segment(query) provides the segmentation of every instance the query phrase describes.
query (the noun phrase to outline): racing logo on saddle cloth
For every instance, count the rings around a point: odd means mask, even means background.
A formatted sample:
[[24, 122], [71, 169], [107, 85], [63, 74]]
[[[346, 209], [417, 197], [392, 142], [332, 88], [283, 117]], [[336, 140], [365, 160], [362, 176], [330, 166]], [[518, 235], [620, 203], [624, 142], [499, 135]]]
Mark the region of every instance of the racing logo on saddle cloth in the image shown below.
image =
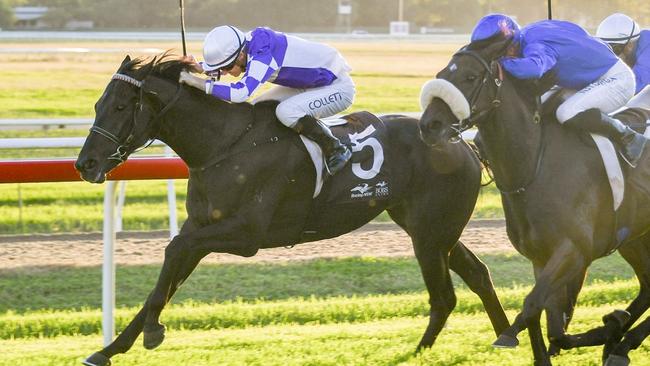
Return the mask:
[[389, 167], [385, 158], [386, 127], [379, 118], [368, 112], [358, 112], [342, 117], [348, 122], [343, 125], [331, 127], [333, 133], [341, 142], [349, 147], [353, 154], [350, 162], [340, 171], [326, 182], [322, 193], [327, 203], [347, 203], [365, 201], [372, 201], [388, 199], [391, 193], [390, 186]]

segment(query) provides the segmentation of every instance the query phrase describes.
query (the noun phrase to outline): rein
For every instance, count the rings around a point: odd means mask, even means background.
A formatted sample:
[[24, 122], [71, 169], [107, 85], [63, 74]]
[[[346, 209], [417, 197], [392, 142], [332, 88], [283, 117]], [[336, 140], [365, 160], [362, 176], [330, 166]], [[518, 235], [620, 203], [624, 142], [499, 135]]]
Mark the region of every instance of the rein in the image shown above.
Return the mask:
[[248, 124], [244, 130], [226, 150], [228, 153], [218, 156], [210, 160], [206, 163], [199, 167], [189, 167], [189, 171], [198, 171], [202, 172], [232, 157], [252, 150], [258, 147], [263, 146], [267, 144], [274, 143], [280, 141], [280, 136], [274, 136], [263, 140], [259, 142], [254, 140], [248, 144], [242, 149], [234, 151], [230, 151], [234, 146], [238, 145], [241, 141], [254, 127], [252, 122]]
[[[471, 113], [469, 117], [459, 122], [452, 128], [459, 134], [467, 130], [475, 125], [485, 116], [501, 106], [501, 92], [504, 78], [502, 66], [497, 61], [498, 75], [493, 74], [492, 69], [488, 63], [479, 53], [470, 50], [462, 49], [453, 56], [467, 55], [472, 57], [482, 65], [485, 71], [482, 81], [478, 88], [473, 91], [470, 100], [470, 109]], [[495, 184], [501, 193], [505, 195], [516, 195], [524, 193], [529, 186], [535, 181], [540, 172], [545, 149], [545, 129], [541, 124], [541, 134], [539, 144], [537, 150], [537, 156], [535, 166], [535, 170], [533, 174], [526, 183], [515, 189], [503, 189], [495, 179]], [[490, 79], [493, 80], [496, 89], [496, 93], [494, 98], [487, 107], [479, 110], [476, 105], [478, 99], [483, 88]], [[540, 96], [536, 96], [536, 109], [534, 114], [533, 121], [536, 125], [541, 122], [541, 116], [540, 112], [541, 106]]]
[[[153, 137], [145, 144], [136, 150], [129, 152], [130, 145], [134, 138], [137, 125], [137, 114], [138, 110], [142, 111], [143, 105], [143, 88], [144, 82], [124, 74], [117, 73], [112, 76], [111, 80], [117, 80], [125, 82], [134, 86], [139, 89], [139, 98], [133, 113], [133, 121], [131, 130], [125, 140], [121, 141], [119, 137], [107, 130], [95, 125], [90, 128], [90, 133], [94, 132], [106, 138], [117, 145], [115, 153], [112, 154], [106, 159], [111, 160], [116, 160], [120, 163], [124, 162], [129, 154], [139, 151], [151, 145], [155, 141]], [[172, 100], [159, 111], [149, 123], [153, 123], [161, 118], [173, 107], [180, 97], [181, 85], [179, 84], [176, 92]]]

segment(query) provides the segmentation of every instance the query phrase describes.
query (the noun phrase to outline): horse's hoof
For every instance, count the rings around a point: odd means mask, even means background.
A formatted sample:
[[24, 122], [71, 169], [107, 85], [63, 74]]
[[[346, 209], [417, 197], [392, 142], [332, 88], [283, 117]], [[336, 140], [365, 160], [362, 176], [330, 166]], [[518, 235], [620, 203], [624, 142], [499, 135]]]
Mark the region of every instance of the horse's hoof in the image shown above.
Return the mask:
[[510, 335], [501, 334], [497, 339], [492, 345], [495, 348], [516, 348], [519, 344], [518, 338], [509, 336]]
[[145, 349], [150, 350], [154, 349], [160, 345], [163, 341], [165, 337], [165, 330], [166, 330], [165, 326], [161, 324], [153, 327], [145, 327], [143, 334], [143, 345]]
[[552, 366], [550, 360], [535, 360], [533, 364], [535, 366]]
[[558, 346], [552, 343], [551, 343], [548, 348], [548, 352], [549, 356], [554, 357], [559, 355], [561, 351], [561, 347]]
[[604, 365], [605, 366], [627, 366], [631, 363], [629, 358], [625, 356], [615, 355], [611, 354], [607, 359]]
[[414, 352], [416, 355], [422, 353], [423, 351], [432, 347], [431, 345], [424, 344], [420, 343], [416, 348], [415, 352]]
[[109, 366], [111, 365], [111, 361], [109, 358], [98, 352], [96, 352], [87, 358], [83, 361], [82, 362], [83, 365], [90, 366]]

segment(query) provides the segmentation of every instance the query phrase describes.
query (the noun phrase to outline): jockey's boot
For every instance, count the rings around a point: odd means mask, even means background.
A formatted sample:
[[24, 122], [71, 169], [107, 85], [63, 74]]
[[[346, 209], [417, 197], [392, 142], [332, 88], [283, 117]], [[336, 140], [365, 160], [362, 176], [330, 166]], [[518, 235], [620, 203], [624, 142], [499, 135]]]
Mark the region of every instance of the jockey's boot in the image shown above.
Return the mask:
[[617, 147], [624, 160], [632, 167], [636, 166], [643, 152], [647, 139], [620, 121], [602, 112], [598, 109], [592, 108], [577, 114], [565, 122], [565, 125], [592, 133], [600, 134], [610, 139]]
[[312, 116], [306, 115], [299, 119], [293, 129], [297, 132], [312, 140], [317, 143], [322, 150], [325, 156], [326, 164], [329, 174], [333, 175], [343, 168], [350, 159], [352, 154], [349, 148], [345, 145], [341, 143], [321, 121]]

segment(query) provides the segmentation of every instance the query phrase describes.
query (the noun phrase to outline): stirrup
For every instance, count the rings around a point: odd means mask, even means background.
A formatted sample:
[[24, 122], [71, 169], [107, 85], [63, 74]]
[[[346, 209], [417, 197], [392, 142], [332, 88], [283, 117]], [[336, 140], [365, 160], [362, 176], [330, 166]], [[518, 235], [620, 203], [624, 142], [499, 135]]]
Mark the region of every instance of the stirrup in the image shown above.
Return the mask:
[[335, 153], [326, 159], [326, 163], [325, 166], [327, 170], [328, 175], [332, 176], [345, 167], [348, 161], [351, 159], [352, 153], [348, 147], [344, 145], [342, 145], [345, 149], [344, 151]]
[[[621, 147], [619, 152], [624, 161], [633, 168], [637, 168], [636, 167], [643, 153], [647, 140], [643, 135], [636, 134], [633, 140]], [[630, 156], [630, 153], [635, 154]], [[631, 152], [630, 150], [637, 150]]]

